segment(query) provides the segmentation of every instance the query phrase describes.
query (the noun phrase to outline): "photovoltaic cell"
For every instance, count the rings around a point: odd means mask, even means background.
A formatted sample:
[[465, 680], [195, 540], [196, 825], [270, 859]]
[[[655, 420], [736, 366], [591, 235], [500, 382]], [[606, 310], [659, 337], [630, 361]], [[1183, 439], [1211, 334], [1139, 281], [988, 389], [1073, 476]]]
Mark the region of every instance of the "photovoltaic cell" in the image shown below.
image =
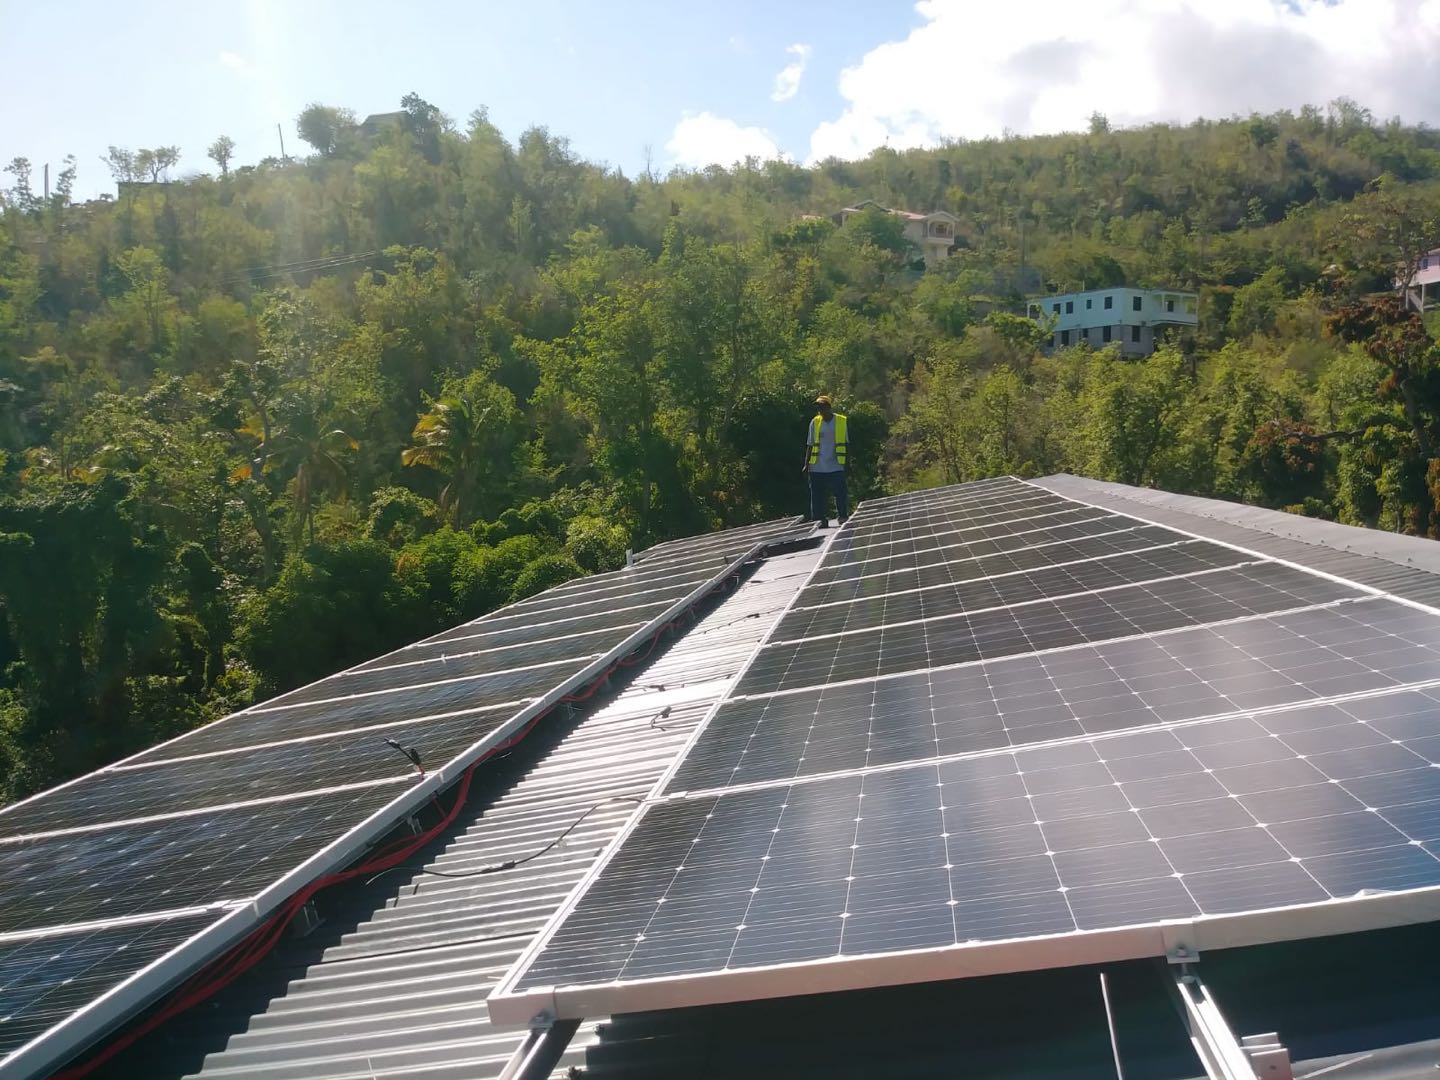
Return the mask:
[[408, 650], [448, 645], [453, 642], [463, 642], [466, 649], [521, 643], [624, 625], [641, 626], [662, 614], [672, 605], [666, 601], [644, 603], [630, 607], [618, 607], [603, 613], [574, 615], [516, 626], [495, 627], [483, 622], [466, 624], [381, 658], [388, 664], [392, 658], [399, 657]]
[[818, 688], [814, 691], [731, 700], [723, 703], [667, 784], [667, 793], [725, 788], [1085, 736], [1308, 701], [1324, 696], [1389, 688], [1440, 676], [1440, 621], [1388, 600], [1378, 598], [1289, 616], [1277, 616], [1036, 655]]
[[293, 705], [342, 697], [437, 683], [450, 680], [557, 663], [572, 663], [577, 659], [598, 656], [624, 641], [634, 630], [628, 626], [609, 629], [601, 634], [587, 635], [580, 639], [561, 638], [500, 650], [470, 650], [452, 647], [449, 654], [420, 661], [350, 672], [301, 689], [268, 702], [270, 706]]
[[508, 666], [554, 659], [567, 655], [599, 652], [643, 626], [647, 620], [628, 618], [617, 625], [591, 629], [577, 630], [566, 627], [555, 630], [540, 626], [509, 632], [520, 638], [496, 642], [485, 636], [419, 643], [358, 666], [354, 671], [359, 672], [439, 660], [448, 661], [471, 655], [482, 654], [497, 658], [511, 657]]
[[593, 657], [543, 666], [450, 680], [428, 685], [272, 708], [264, 706], [236, 716], [218, 726], [202, 729], [186, 739], [158, 747], [139, 756], [138, 760], [157, 761], [351, 729], [436, 717], [457, 711], [491, 707], [504, 703], [517, 705], [503, 714], [512, 716], [519, 706], [578, 673], [593, 661]]
[[1002, 480], [864, 504], [838, 536], [783, 620], [608, 860], [500, 987], [497, 1002], [549, 987], [587, 986], [585, 1002], [624, 1011], [628, 980], [723, 976], [768, 966], [1112, 929], [1337, 900], [1361, 893], [1440, 888], [1440, 618], [1332, 578]]
[[0, 1059], [121, 983], [139, 969], [188, 940], [215, 920], [212, 915], [190, 915], [140, 924], [97, 929], [33, 939], [0, 943]]
[[904, 545], [931, 544], [938, 540], [971, 542], [1008, 536], [1044, 528], [1054, 528], [1085, 522], [1105, 514], [1083, 506], [1066, 509], [1042, 508], [1041, 512], [1031, 516], [1004, 518], [985, 524], [948, 526], [939, 532], [917, 527], [897, 527], [878, 534], [868, 541], [854, 540], [844, 535], [837, 537], [831, 550], [850, 558], [876, 558]]
[[976, 505], [952, 508], [928, 515], [877, 521], [868, 515], [859, 517], [846, 539], [851, 546], [872, 546], [878, 543], [890, 543], [920, 534], [933, 534], [998, 525], [1007, 525], [1016, 521], [1076, 510], [1076, 504], [1059, 496], [1038, 493], [1033, 495], [1007, 498]]
[[1084, 593], [1241, 564], [1248, 558], [1232, 549], [1199, 541], [1189, 541], [1168, 546], [1021, 571], [1003, 571], [991, 576], [903, 591], [892, 590], [880, 596], [795, 608], [785, 616], [773, 637], [780, 642], [1025, 603], [1041, 599]]
[[700, 556], [732, 550], [739, 554], [746, 542], [764, 539], [772, 543], [783, 543], [804, 535], [812, 530], [813, 524], [794, 517], [712, 534], [665, 542], [653, 546], [633, 556], [635, 565], [645, 567], [671, 562], [684, 561]]
[[300, 795], [326, 788], [385, 780], [400, 782], [415, 775], [410, 763], [382, 740], [391, 738], [420, 752], [423, 762], [433, 766], [448, 761], [498, 727], [513, 711], [506, 709], [425, 721], [404, 721], [379, 729], [330, 735], [313, 740], [219, 754], [209, 759], [187, 759], [114, 767], [86, 776], [66, 789], [65, 798], [31, 801], [0, 817], [0, 840], [24, 834], [85, 827], [99, 821], [113, 821], [187, 812], [194, 807]]
[[[1376, 706], [1319, 705], [1081, 742], [654, 804], [524, 975], [520, 988], [687, 975], [780, 963], [1066, 933], [1346, 898], [1363, 889], [1406, 890], [1440, 885], [1440, 862], [1420, 807], [1440, 802], [1440, 770], [1415, 740], [1394, 742], [1365, 713]], [[1383, 699], [1385, 712], [1435, 730], [1440, 704], [1435, 691], [1402, 693]]]
[[[966, 541], [950, 536], [921, 537], [907, 544], [888, 547], [878, 553], [838, 551], [832, 547], [812, 576], [811, 584], [818, 585], [838, 580], [872, 576], [946, 562], [957, 562], [978, 556], [1017, 551], [1045, 544], [1114, 533], [1137, 527], [1133, 520], [1117, 515], [1096, 511], [1094, 515], [1065, 525], [1018, 530], [998, 537]], [[1168, 543], [1182, 535], [1156, 526], [1146, 526], [1158, 530]]]
[[382, 785], [276, 803], [222, 810], [156, 823], [125, 825], [99, 831], [69, 833], [0, 843], [0, 881], [5, 881], [6, 902], [0, 909], [0, 933], [120, 918], [238, 900], [252, 895], [400, 794], [400, 785]]
[[1111, 531], [1074, 540], [1051, 540], [1024, 547], [1012, 544], [1013, 550], [974, 554], [951, 547], [939, 548], [911, 558], [895, 560], [892, 567], [872, 573], [833, 575], [823, 580], [813, 578], [804, 596], [806, 606], [886, 595], [890, 593], [959, 582], [1183, 542], [1185, 536], [1162, 528], [1141, 527]]
[[1331, 602], [1363, 595], [1357, 590], [1273, 562], [1060, 599], [1031, 602], [1022, 605], [805, 640], [775, 643], [762, 649], [735, 689], [735, 696], [772, 692], [1031, 652]]

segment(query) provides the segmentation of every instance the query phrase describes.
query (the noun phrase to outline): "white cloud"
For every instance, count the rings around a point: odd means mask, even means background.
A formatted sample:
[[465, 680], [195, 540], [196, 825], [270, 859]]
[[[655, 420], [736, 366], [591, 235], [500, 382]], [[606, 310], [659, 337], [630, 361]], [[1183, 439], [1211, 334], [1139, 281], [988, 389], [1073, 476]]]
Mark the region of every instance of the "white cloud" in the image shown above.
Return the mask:
[[787, 47], [786, 52], [794, 58], [775, 77], [771, 98], [777, 102], [785, 102], [796, 96], [809, 58], [812, 52], [811, 45], [798, 43]]
[[778, 144], [772, 135], [760, 127], [739, 125], [736, 121], [707, 112], [686, 116], [680, 120], [666, 145], [676, 165], [695, 168], [716, 164], [728, 166], [749, 157], [772, 159], [782, 156]]
[[839, 90], [847, 105], [839, 117], [818, 126], [811, 137], [811, 158], [862, 156], [885, 142], [895, 149], [934, 144], [945, 138], [975, 138], [1084, 129], [1092, 112], [1104, 113], [1117, 126], [1292, 109], [1349, 96], [1382, 117], [1399, 114], [1412, 121], [1440, 121], [1440, 65], [1432, 62], [1440, 43], [1440, 0], [1093, 0], [1082, 7], [1063, 0], [1033, 0], [1022, 19], [1004, 5], [981, 5], [969, 0], [921, 0], [915, 7], [925, 22], [904, 39], [880, 45], [840, 75]]
[[222, 50], [218, 55], [218, 60], [221, 65], [243, 76], [247, 76], [253, 73], [252, 65], [242, 56], [229, 50]]

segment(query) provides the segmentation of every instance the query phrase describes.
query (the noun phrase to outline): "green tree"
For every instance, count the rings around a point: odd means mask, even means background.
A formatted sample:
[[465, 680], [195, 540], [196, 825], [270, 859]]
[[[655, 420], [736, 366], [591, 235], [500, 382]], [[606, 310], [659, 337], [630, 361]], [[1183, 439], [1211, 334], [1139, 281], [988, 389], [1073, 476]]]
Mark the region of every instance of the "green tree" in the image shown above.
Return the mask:
[[349, 109], [326, 106], [318, 103], [311, 103], [296, 117], [297, 134], [321, 156], [330, 157], [337, 153], [346, 135], [355, 126], [355, 114]]
[[514, 471], [518, 413], [511, 393], [493, 382], [486, 372], [477, 372], [447, 384], [439, 399], [428, 400], [428, 409], [420, 415], [412, 434], [413, 445], [401, 455], [405, 466], [422, 466], [437, 472], [446, 481], [439, 494], [440, 507], [455, 524], [464, 525], [478, 516], [494, 513], [507, 493]]
[[441, 627], [426, 623], [421, 600], [408, 592], [394, 571], [394, 557], [387, 547], [371, 540], [358, 540], [341, 545], [311, 544], [302, 555], [292, 556], [273, 585], [243, 603], [236, 631], [236, 648], [258, 675], [263, 692], [281, 692], [391, 650]]
[[207, 156], [213, 160], [221, 172], [222, 178], [229, 177], [229, 164], [233, 156], [235, 145], [234, 141], [227, 136], [221, 135], [207, 149]]
[[1088, 361], [1085, 381], [1075, 401], [1075, 424], [1067, 440], [1073, 465], [1084, 475], [1141, 486], [1166, 482], [1192, 387], [1185, 377], [1182, 356], [1166, 348], [1141, 363], [1125, 362], [1107, 353], [1094, 354]]

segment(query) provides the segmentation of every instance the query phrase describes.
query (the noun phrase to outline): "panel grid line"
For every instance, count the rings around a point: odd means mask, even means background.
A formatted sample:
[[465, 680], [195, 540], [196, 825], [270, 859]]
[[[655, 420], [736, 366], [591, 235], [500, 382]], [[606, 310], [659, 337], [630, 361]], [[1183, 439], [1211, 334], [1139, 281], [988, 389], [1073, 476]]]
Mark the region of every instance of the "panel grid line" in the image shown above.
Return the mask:
[[[1264, 939], [1293, 908], [1346, 927], [1395, 917], [1391, 895], [1440, 909], [1440, 611], [1320, 570], [1008, 478], [864, 504], [837, 534], [785, 613], [609, 851], [497, 989], [491, 1012], [516, 1018], [523, 1003], [569, 1015], [577, 1000], [611, 1012], [735, 999], [748, 986], [764, 996], [864, 985], [865, 971], [899, 982], [1101, 959], [1105, 949], [1146, 956], [1173, 938], [1163, 927], [1221, 927], [1229, 945]], [[604, 936], [640, 918], [644, 939], [621, 955], [605, 956]], [[1365, 904], [1323, 905], [1374, 894]]]
[[997, 747], [988, 749], [849, 768], [820, 773], [800, 774], [748, 783], [681, 790], [653, 795], [647, 801], [655, 803], [713, 798], [725, 794], [748, 793], [860, 776], [873, 773], [901, 771], [924, 764], [945, 764], [1007, 757], [1021, 752], [1063, 749], [1070, 746], [1096, 744], [1141, 736], [1183, 730], [1229, 720], [1293, 712], [1298, 709], [1345, 705], [1399, 694], [1435, 691], [1440, 697], [1440, 678], [1330, 697], [1287, 702], [1264, 708], [1251, 708], [1176, 720], [1169, 720], [1135, 727]]

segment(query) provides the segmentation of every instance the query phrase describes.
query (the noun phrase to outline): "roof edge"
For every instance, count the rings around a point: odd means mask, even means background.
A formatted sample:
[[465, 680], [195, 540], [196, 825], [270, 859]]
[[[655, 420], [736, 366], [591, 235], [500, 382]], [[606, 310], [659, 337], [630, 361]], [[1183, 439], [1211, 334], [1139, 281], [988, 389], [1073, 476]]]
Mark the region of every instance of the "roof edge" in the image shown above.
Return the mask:
[[1321, 546], [1355, 555], [1381, 559], [1404, 567], [1440, 574], [1440, 543], [1426, 538], [1355, 526], [1239, 503], [1085, 478], [1067, 473], [1057, 473], [1030, 481], [1060, 494], [1090, 491], [1144, 506], [1152, 506], [1270, 534], [1280, 538]]

